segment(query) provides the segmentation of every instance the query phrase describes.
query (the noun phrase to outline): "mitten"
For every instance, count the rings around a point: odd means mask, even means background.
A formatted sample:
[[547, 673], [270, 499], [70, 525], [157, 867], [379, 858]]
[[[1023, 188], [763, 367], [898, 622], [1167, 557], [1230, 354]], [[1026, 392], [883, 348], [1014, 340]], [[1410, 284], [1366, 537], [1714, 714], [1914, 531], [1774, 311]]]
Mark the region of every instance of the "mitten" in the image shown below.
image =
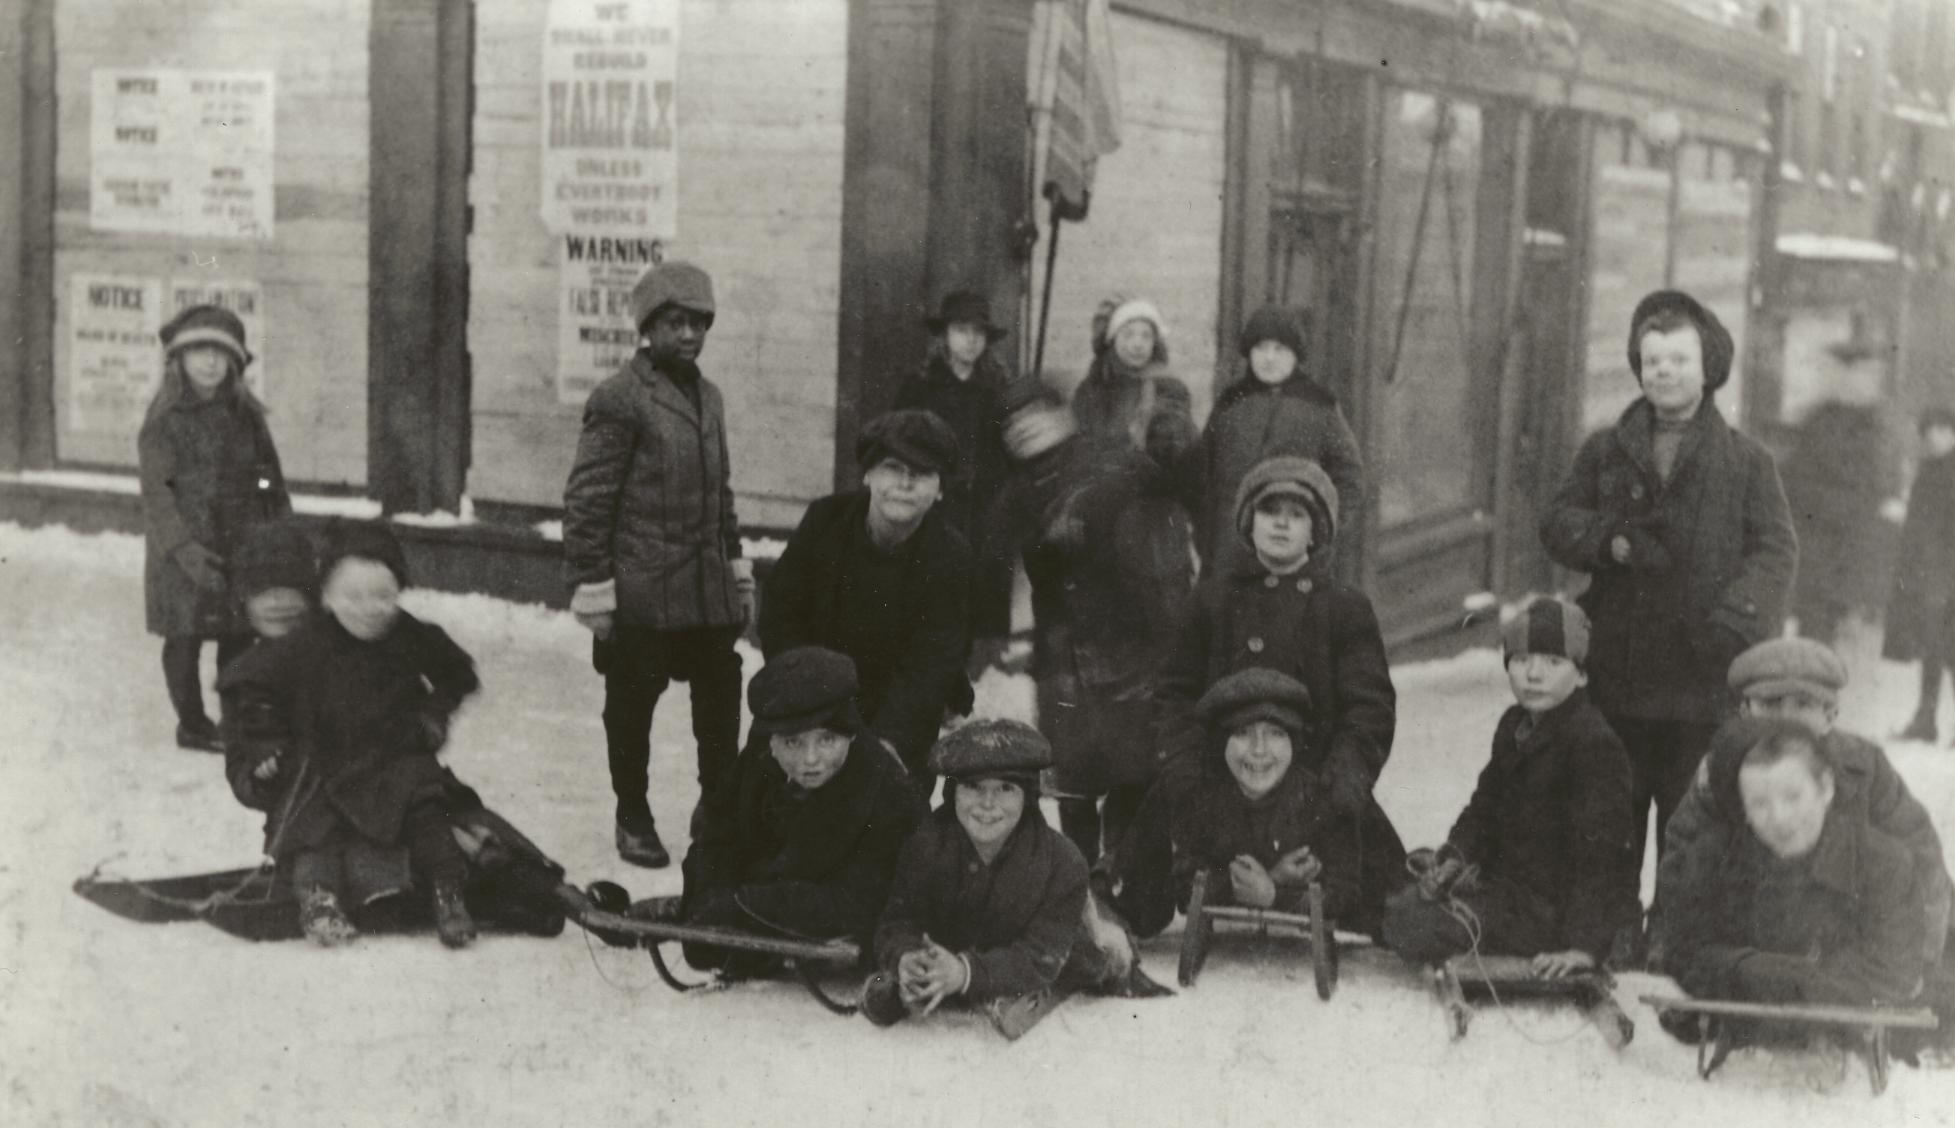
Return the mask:
[[617, 603], [615, 580], [607, 580], [600, 583], [587, 583], [578, 585], [571, 598], [570, 609], [579, 623], [592, 631], [595, 638], [608, 639], [612, 632]]
[[222, 592], [227, 584], [221, 570], [224, 563], [223, 558], [198, 542], [189, 541], [174, 550], [173, 557], [178, 565], [199, 587], [211, 592]]
[[1661, 571], [1669, 569], [1672, 563], [1668, 550], [1650, 528], [1643, 524], [1625, 523], [1618, 530], [1612, 542], [1619, 538], [1627, 543], [1627, 553], [1616, 554], [1617, 562], [1632, 569], [1647, 571]]

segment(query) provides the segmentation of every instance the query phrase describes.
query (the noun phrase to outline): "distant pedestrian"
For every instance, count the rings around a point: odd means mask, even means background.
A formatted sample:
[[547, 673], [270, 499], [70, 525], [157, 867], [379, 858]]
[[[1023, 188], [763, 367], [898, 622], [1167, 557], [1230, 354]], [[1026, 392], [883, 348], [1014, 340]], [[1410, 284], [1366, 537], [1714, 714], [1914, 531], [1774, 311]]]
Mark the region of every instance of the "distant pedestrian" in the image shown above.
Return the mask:
[[1867, 551], [1882, 523], [1880, 509], [1889, 489], [1885, 460], [1872, 454], [1887, 447], [1881, 422], [1875, 408], [1834, 400], [1816, 405], [1798, 425], [1782, 470], [1783, 483], [1799, 544], [1799, 563], [1792, 608], [1801, 635], [1829, 645], [1836, 645], [1840, 626], [1853, 612], [1870, 610], [1879, 597]]
[[291, 513], [291, 505], [263, 405], [246, 387], [242, 375], [252, 359], [241, 320], [225, 309], [206, 305], [187, 308], [161, 330], [165, 372], [140, 429], [138, 453], [145, 526], [145, 600], [148, 631], [164, 638], [162, 662], [166, 686], [177, 717], [176, 744], [184, 749], [223, 751], [217, 728], [206, 711], [199, 668], [202, 643], [216, 640], [219, 670], [250, 645], [252, 634], [230, 584], [229, 559], [255, 527]]
[[742, 664], [734, 645], [754, 611], [752, 563], [742, 558], [721, 394], [696, 363], [717, 311], [710, 276], [694, 264], [672, 261], [649, 268], [633, 289], [630, 308], [642, 340], [638, 352], [588, 397], [576, 457], [565, 488], [563, 540], [573, 613], [595, 634], [594, 656], [606, 680], [604, 719], [616, 809], [615, 845], [626, 862], [658, 868], [671, 860], [656, 830], [647, 794], [651, 725], [656, 704], [672, 680], [690, 682], [699, 785], [703, 794], [731, 769], [738, 752]]
[[1936, 717], [1944, 671], [1955, 668], [1955, 411], [1940, 406], [1923, 412], [1919, 426], [1924, 451], [1910, 491], [1891, 596], [1886, 610], [1883, 652], [1888, 659], [1921, 662], [1919, 699], [1914, 716], [1899, 737], [1933, 743], [1938, 737]]

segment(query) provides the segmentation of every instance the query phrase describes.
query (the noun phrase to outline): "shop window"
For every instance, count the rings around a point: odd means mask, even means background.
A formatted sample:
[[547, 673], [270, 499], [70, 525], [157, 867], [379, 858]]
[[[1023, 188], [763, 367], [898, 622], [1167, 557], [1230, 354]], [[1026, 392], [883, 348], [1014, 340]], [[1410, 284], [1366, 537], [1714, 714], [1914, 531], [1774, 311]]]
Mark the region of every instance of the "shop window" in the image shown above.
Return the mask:
[[1636, 302], [1646, 293], [1665, 286], [1670, 230], [1671, 175], [1667, 167], [1639, 167], [1618, 159], [1609, 148], [1598, 145], [1592, 174], [1592, 218], [1585, 374], [1581, 419], [1584, 433], [1608, 425], [1638, 393], [1625, 353], [1626, 321]]

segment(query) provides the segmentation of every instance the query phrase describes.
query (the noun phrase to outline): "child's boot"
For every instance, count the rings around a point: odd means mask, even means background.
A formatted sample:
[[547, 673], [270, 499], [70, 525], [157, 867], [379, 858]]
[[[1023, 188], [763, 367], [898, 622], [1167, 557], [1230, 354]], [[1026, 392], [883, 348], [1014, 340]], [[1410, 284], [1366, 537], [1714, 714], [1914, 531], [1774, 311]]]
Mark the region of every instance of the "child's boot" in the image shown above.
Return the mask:
[[460, 884], [444, 881], [436, 884], [432, 899], [434, 919], [438, 936], [443, 945], [453, 950], [468, 947], [477, 937], [476, 926], [465, 905]]
[[351, 942], [359, 933], [340, 907], [334, 894], [322, 886], [314, 885], [308, 887], [301, 893], [299, 910], [301, 927], [306, 937], [322, 947], [339, 947]]

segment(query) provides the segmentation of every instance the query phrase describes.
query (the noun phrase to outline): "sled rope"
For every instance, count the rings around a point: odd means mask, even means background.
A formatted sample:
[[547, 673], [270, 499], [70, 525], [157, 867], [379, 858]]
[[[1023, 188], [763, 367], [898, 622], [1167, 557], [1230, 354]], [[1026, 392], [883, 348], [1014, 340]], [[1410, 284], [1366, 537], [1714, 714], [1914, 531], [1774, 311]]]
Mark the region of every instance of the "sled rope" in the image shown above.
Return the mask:
[[1537, 1046], [1549, 1047], [1565, 1043], [1584, 1033], [1585, 1022], [1572, 1028], [1568, 1033], [1552, 1038], [1540, 1038], [1532, 1035], [1518, 1023], [1509, 1011], [1507, 1004], [1502, 1000], [1484, 963], [1480, 947], [1483, 927], [1472, 907], [1449, 893], [1444, 909], [1467, 933], [1469, 940], [1469, 953], [1480, 974], [1483, 983], [1498, 1012], [1511, 1028], [1525, 1040]]

